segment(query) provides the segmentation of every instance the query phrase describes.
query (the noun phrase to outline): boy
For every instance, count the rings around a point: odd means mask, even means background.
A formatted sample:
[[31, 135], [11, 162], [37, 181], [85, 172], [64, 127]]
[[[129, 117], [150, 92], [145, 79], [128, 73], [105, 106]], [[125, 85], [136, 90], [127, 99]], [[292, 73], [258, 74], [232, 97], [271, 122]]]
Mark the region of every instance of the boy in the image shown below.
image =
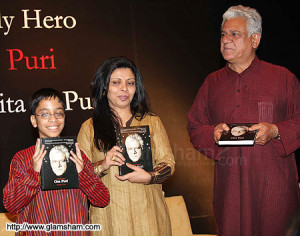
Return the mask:
[[[3, 202], [6, 209], [13, 214], [18, 213], [16, 224], [21, 224], [25, 222], [29, 224], [47, 224], [51, 223], [56, 224], [88, 224], [88, 199], [93, 206], [104, 207], [109, 203], [110, 198], [108, 190], [99, 178], [92, 171], [91, 164], [87, 157], [79, 149], [78, 143], [76, 143], [76, 154], [72, 151], [70, 158], [76, 165], [79, 178], [79, 189], [70, 189], [43, 191], [40, 188], [40, 172], [43, 158], [46, 153], [44, 146], [40, 147], [40, 139], [38, 138], [35, 145], [18, 152], [13, 158], [10, 168], [9, 180], [3, 191]], [[58, 137], [64, 128], [65, 120], [65, 106], [61, 94], [56, 90], [49, 88], [45, 88], [39, 90], [33, 94], [30, 100], [30, 109], [31, 113], [30, 120], [33, 127], [38, 128], [39, 138]], [[52, 231], [50, 235], [89, 235], [89, 231]], [[49, 235], [44, 231], [20, 231], [16, 234], [25, 235]]]

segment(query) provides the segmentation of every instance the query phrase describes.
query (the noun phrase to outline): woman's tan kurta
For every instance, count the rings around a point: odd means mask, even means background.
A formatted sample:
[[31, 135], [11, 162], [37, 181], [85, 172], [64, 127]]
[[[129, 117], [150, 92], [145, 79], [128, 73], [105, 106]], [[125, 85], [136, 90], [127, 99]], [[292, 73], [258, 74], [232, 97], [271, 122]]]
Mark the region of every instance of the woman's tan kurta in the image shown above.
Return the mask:
[[[107, 175], [103, 176], [102, 180], [109, 190], [111, 198], [110, 203], [107, 207], [101, 208], [90, 206], [90, 223], [95, 224], [101, 224], [103, 230], [94, 232], [94, 235], [113, 236], [167, 236], [171, 235], [171, 228], [168, 210], [165, 202], [161, 184], [154, 184], [148, 185], [131, 183], [128, 181], [120, 181], [115, 176], [118, 172], [118, 166], [112, 166], [108, 171]], [[173, 174], [175, 163], [167, 134], [159, 117], [147, 115], [144, 119], [140, 121], [133, 119], [131, 126], [149, 125], [150, 130], [153, 162], [154, 167], [158, 164], [164, 162], [171, 166]], [[78, 135], [78, 140], [81, 149], [91, 161], [93, 163], [104, 159], [104, 153], [99, 151], [95, 146], [93, 140], [94, 134], [92, 120], [91, 118], [83, 123]]]

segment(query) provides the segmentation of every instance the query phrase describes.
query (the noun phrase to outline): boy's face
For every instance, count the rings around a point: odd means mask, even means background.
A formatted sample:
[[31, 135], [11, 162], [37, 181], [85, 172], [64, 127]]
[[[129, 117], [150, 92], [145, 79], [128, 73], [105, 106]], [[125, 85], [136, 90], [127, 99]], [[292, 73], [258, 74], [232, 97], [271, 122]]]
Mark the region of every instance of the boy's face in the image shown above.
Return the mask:
[[[37, 115], [31, 115], [30, 119], [33, 126], [38, 128], [40, 138], [54, 137], [58, 137], [62, 131], [64, 127], [65, 119], [64, 117], [57, 119], [54, 114], [59, 113], [64, 113], [64, 109], [62, 104], [59, 101], [57, 97], [55, 98], [50, 98], [52, 99], [47, 98], [40, 101], [37, 108], [36, 109], [35, 114]], [[50, 114], [50, 117], [45, 119], [45, 114]]]

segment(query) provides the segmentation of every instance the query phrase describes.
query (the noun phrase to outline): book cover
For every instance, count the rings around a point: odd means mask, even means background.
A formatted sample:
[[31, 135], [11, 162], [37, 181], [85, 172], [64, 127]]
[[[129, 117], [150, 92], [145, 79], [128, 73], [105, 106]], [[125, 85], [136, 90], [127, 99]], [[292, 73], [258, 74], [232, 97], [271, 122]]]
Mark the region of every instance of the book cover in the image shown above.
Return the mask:
[[153, 170], [151, 141], [149, 129], [149, 125], [145, 126], [125, 127], [117, 128], [116, 133], [118, 145], [123, 149], [122, 153], [126, 160], [124, 165], [119, 166], [119, 175], [124, 175], [133, 171], [133, 170], [127, 167], [126, 163], [129, 163], [144, 169], [148, 172]]
[[249, 128], [255, 123], [236, 123], [232, 124], [227, 124], [230, 129], [229, 131], [224, 131], [222, 134], [218, 143], [218, 145], [254, 145], [254, 143], [257, 131], [249, 131]]
[[76, 153], [75, 145], [76, 141], [76, 136], [72, 136], [68, 137], [46, 138], [41, 138], [41, 146], [45, 144], [45, 149], [47, 152], [43, 160], [41, 171], [41, 190], [53, 190], [74, 188], [78, 188], [79, 183], [77, 170], [75, 163], [69, 158], [71, 155], [70, 151], [72, 150]]

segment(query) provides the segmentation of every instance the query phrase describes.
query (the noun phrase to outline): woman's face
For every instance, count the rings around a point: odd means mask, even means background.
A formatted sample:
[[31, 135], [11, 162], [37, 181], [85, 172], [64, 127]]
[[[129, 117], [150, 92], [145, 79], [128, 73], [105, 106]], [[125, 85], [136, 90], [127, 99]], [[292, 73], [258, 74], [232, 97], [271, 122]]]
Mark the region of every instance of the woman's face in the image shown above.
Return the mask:
[[129, 68], [117, 68], [119, 69], [115, 69], [111, 75], [109, 83], [107, 96], [109, 103], [110, 107], [116, 111], [120, 110], [121, 109], [130, 109], [130, 104], [134, 96], [136, 89], [135, 77], [131, 69]]

